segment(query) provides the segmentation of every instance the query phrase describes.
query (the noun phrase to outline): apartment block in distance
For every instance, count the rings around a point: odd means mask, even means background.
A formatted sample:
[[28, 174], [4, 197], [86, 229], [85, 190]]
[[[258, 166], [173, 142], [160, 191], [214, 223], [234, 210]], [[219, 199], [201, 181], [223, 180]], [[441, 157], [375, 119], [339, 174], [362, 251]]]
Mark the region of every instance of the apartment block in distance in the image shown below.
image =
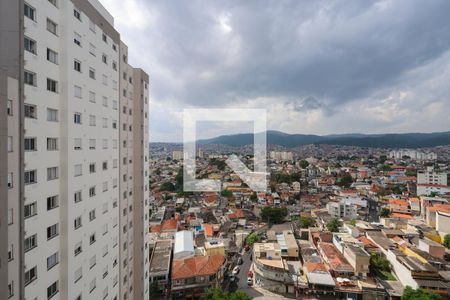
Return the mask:
[[[0, 259], [0, 279], [9, 285], [0, 288], [0, 299], [148, 299], [148, 248], [145, 239], [148, 217], [148, 124], [148, 75], [140, 69], [128, 66], [126, 47], [114, 27], [114, 19], [97, 0], [0, 0], [2, 21], [0, 78], [2, 111], [0, 127], [2, 149], [0, 170], [2, 199], [6, 194], [8, 201], [2, 201], [0, 235], [9, 242], [2, 244]], [[127, 85], [123, 79], [123, 71], [127, 73]]]

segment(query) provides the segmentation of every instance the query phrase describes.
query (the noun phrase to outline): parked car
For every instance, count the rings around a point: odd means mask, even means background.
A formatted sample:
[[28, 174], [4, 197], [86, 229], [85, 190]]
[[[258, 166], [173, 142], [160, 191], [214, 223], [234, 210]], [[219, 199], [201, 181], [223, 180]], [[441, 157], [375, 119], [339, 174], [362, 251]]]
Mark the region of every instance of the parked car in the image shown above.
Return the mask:
[[235, 266], [232, 272], [233, 275], [237, 275], [238, 274], [240, 269], [239, 266]]
[[237, 262], [240, 266], [243, 262], [243, 261], [242, 257], [239, 257]]
[[253, 272], [252, 271], [248, 271], [247, 274], [248, 277], [251, 278], [253, 277]]
[[253, 279], [250, 277], [247, 278], [247, 283], [248, 285], [252, 285], [253, 283]]

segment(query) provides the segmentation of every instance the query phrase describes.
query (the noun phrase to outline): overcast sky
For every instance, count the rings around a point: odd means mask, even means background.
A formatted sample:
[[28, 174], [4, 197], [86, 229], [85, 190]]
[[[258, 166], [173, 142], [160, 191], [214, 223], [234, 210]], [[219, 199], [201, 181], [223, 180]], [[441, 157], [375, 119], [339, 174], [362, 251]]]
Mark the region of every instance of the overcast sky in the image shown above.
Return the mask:
[[[115, 25], [129, 49], [130, 63], [143, 68], [150, 76], [150, 141], [182, 141], [182, 109], [187, 108], [266, 108], [268, 112], [268, 128], [289, 133], [326, 134], [343, 133], [426, 132], [450, 130], [450, 0], [340, 1], [240, 1], [100, 0], [115, 18]], [[249, 127], [237, 124], [204, 127], [199, 137], [210, 137], [224, 133], [225, 126], [232, 132], [250, 132]]]

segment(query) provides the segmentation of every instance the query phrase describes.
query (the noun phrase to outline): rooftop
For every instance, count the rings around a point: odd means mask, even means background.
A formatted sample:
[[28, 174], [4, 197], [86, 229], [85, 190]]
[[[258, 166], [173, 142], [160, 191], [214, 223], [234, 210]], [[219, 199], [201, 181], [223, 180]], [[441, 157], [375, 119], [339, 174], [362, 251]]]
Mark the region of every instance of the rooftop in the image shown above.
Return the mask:
[[171, 256], [172, 244], [171, 240], [161, 240], [156, 242], [151, 258], [149, 267], [150, 273], [169, 272], [170, 268], [170, 260]]
[[217, 273], [224, 263], [226, 259], [221, 255], [213, 255], [211, 256], [196, 256], [191, 258], [176, 260], [172, 261], [172, 280], [187, 278], [198, 276], [212, 275]]
[[321, 250], [325, 257], [324, 256], [325, 259], [328, 263], [333, 271], [340, 272], [353, 272], [354, 270], [344, 257], [333, 244], [329, 243], [319, 242], [318, 246]]

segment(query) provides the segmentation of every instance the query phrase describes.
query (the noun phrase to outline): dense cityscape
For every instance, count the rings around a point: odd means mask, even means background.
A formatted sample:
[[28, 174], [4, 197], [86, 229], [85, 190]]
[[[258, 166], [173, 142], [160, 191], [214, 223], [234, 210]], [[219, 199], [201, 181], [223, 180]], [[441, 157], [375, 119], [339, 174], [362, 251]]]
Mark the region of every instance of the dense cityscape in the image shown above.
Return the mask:
[[278, 149], [268, 152], [268, 176], [270, 184], [266, 193], [257, 193], [248, 188], [224, 162], [230, 154], [236, 154], [248, 165], [252, 166], [252, 155], [248, 153], [248, 147], [230, 147], [223, 145], [202, 146], [197, 154], [197, 177], [219, 179], [222, 183], [222, 192], [189, 193], [183, 191], [183, 152], [178, 144], [150, 144], [150, 162], [151, 216], [149, 222], [149, 243], [152, 250], [150, 265], [151, 292], [162, 299], [170, 295], [174, 300], [203, 296], [211, 286], [232, 292], [241, 291], [253, 298], [302, 298], [312, 295], [325, 299], [399, 299], [406, 289], [418, 289], [447, 297], [450, 277], [448, 267], [450, 239], [450, 185], [449, 146], [426, 149], [385, 149], [314, 145], [309, 145], [296, 149], [281, 149], [277, 146], [269, 147]]

